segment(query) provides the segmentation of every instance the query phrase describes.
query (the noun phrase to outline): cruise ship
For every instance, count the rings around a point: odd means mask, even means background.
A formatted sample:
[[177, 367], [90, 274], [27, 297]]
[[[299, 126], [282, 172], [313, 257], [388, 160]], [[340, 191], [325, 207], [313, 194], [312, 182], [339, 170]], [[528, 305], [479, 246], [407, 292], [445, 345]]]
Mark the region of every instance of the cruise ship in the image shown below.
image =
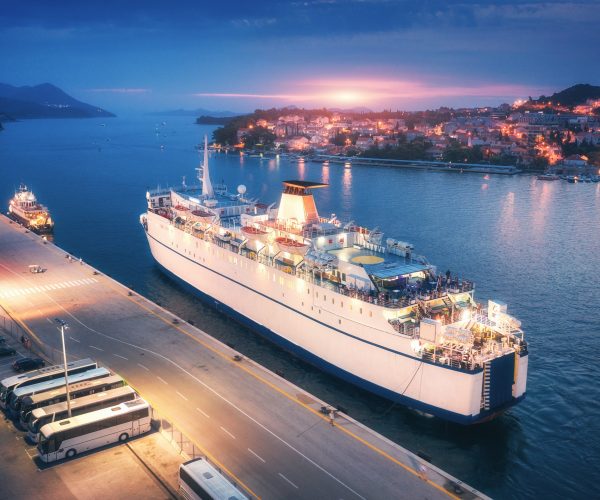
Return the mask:
[[204, 162], [197, 170], [200, 185], [147, 191], [147, 211], [140, 216], [154, 258], [164, 271], [208, 302], [304, 360], [346, 381], [424, 414], [465, 425], [488, 421], [525, 398], [529, 353], [520, 322], [507, 312], [507, 305], [496, 299], [484, 304], [476, 302], [473, 282], [440, 272], [422, 256], [415, 253], [413, 244], [384, 236], [381, 231], [319, 215], [312, 191], [327, 188], [325, 184], [300, 180], [285, 181], [279, 203], [267, 205], [249, 197], [243, 184], [231, 193], [226, 186], [211, 184], [205, 137]]
[[9, 203], [8, 212], [9, 217], [15, 220], [27, 228], [39, 234], [45, 234], [52, 233], [54, 228], [54, 223], [49, 212], [47, 207], [39, 204], [33, 192], [22, 183]]

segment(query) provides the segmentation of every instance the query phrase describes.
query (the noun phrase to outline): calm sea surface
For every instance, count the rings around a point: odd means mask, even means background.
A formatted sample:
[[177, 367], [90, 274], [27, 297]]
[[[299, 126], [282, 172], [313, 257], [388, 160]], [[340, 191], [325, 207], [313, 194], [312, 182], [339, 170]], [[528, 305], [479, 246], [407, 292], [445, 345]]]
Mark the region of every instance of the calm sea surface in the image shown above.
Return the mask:
[[379, 228], [389, 235], [410, 242], [444, 273], [446, 269], [475, 281], [478, 299], [496, 298], [509, 303], [509, 311], [521, 319], [531, 348], [527, 400], [492, 422], [467, 429], [421, 416], [330, 377], [296, 359], [196, 300], [159, 272], [150, 255], [138, 217], [144, 211], [146, 188], [180, 183], [183, 175], [192, 184], [199, 159], [194, 147], [213, 128], [193, 125], [190, 118], [137, 117], [100, 120], [42, 120], [8, 124], [0, 136], [0, 206], [3, 211], [19, 182], [25, 181], [51, 210], [56, 222], [55, 243], [171, 310], [273, 370], [282, 370], [287, 378], [332, 404], [346, 407], [350, 415], [407, 448], [431, 455], [433, 463], [495, 498], [578, 498], [600, 496], [600, 184], [569, 184], [565, 182], [543, 182], [527, 176], [512, 177], [443, 173], [372, 167], [291, 163], [286, 160], [262, 160], [234, 155], [213, 155], [211, 171], [213, 183], [224, 180], [232, 191], [239, 184], [246, 184], [249, 194], [269, 203], [278, 200], [282, 180], [295, 178], [330, 183], [330, 188], [314, 191], [320, 213]]

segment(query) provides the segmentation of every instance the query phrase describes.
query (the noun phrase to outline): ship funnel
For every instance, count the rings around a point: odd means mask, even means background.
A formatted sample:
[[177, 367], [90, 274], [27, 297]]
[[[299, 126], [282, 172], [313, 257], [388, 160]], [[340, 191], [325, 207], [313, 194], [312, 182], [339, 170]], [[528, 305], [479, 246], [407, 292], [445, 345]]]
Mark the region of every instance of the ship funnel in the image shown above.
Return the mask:
[[214, 193], [211, 182], [210, 177], [208, 158], [208, 144], [207, 137], [205, 134], [204, 141], [204, 157], [202, 167], [197, 170], [203, 174], [198, 176], [202, 183], [202, 195], [208, 198], [212, 198], [214, 195]]

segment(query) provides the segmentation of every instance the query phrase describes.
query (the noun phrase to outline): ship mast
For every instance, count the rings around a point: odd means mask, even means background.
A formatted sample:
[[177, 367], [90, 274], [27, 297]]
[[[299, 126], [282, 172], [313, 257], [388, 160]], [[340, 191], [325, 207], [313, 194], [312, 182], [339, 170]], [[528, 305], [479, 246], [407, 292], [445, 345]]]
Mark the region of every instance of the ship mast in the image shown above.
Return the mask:
[[212, 198], [214, 194], [210, 178], [208, 158], [208, 146], [207, 137], [205, 134], [204, 149], [204, 158], [203, 163], [201, 167], [197, 168], [199, 174], [198, 179], [202, 181], [202, 195], [207, 198]]

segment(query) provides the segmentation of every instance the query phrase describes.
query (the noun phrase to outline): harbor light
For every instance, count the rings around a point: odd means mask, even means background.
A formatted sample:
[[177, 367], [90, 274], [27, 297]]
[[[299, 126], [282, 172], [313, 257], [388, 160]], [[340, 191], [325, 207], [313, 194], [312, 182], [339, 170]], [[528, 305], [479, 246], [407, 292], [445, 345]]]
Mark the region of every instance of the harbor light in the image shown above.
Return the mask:
[[68, 417], [71, 418], [71, 407], [69, 387], [68, 379], [67, 364], [66, 352], [64, 336], [64, 331], [68, 328], [68, 324], [63, 320], [59, 318], [55, 318], [55, 322], [58, 328], [61, 333], [62, 346], [63, 352], [63, 360], [64, 372], [66, 395]]

